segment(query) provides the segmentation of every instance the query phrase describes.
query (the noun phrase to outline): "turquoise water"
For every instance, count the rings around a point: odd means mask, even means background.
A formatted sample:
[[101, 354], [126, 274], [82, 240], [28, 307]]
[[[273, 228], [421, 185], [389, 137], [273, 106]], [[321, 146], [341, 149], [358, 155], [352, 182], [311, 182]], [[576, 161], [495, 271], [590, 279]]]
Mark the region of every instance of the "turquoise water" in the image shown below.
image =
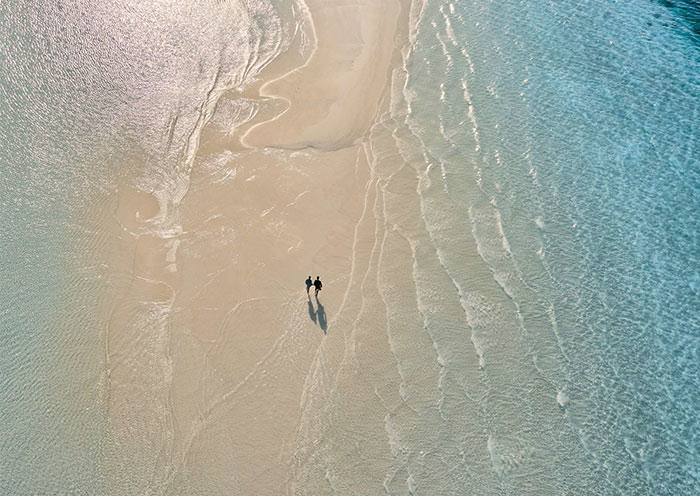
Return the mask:
[[[447, 2], [427, 1], [420, 20], [407, 66], [405, 121], [412, 134], [405, 139], [425, 149], [419, 166], [433, 182], [423, 193], [428, 228], [462, 299], [480, 283], [459, 267], [460, 233], [471, 229], [481, 257], [504, 296], [504, 317], [484, 329], [472, 324], [472, 340], [484, 366], [480, 378], [492, 391], [476, 399], [486, 425], [492, 462], [499, 479], [493, 493], [612, 494], [694, 494], [700, 491], [700, 393], [700, 220], [700, 42], [698, 6], [691, 3], [619, 2]], [[521, 417], [504, 421], [502, 401], [521, 411]], [[556, 402], [561, 412], [544, 411], [543, 402]], [[508, 356], [508, 345], [523, 355]], [[462, 487], [477, 488], [476, 478]], [[537, 369], [534, 377], [527, 375], [531, 364]]]
[[[411, 45], [392, 100], [395, 138], [405, 160], [418, 174], [422, 222], [429, 237], [413, 244], [415, 295], [431, 345], [422, 349], [394, 334], [394, 348], [420, 360], [398, 363], [404, 374], [439, 357], [439, 409], [421, 402], [419, 384], [401, 383], [401, 398], [416, 409], [387, 414], [386, 427], [396, 465], [384, 481], [366, 481], [369, 488], [383, 484], [388, 494], [695, 494], [700, 493], [700, 220], [700, 13], [693, 3], [634, 1], [630, 2], [429, 1], [415, 8]], [[166, 199], [180, 191], [203, 120], [216, 96], [254, 74], [284, 48], [285, 25], [277, 16], [291, 15], [287, 2], [219, 2], [198, 6], [143, 2], [83, 2], [65, 5], [50, 1], [24, 8], [0, 3], [0, 278], [0, 491], [4, 494], [65, 493], [136, 493], [149, 482], [129, 479], [130, 459], [117, 469], [108, 465], [112, 446], [105, 412], [104, 316], [100, 313], [101, 297], [111, 280], [101, 260], [110, 256], [109, 233], [84, 208], [101, 206], [122, 172], [131, 174]], [[360, 483], [364, 476], [351, 466], [335, 467], [338, 479]], [[328, 474], [332, 451], [317, 473]], [[402, 308], [390, 308], [399, 321]]]
[[103, 456], [104, 418], [101, 406], [101, 365], [103, 352], [96, 313], [83, 310], [97, 306], [96, 292], [99, 288], [99, 268], [85, 265], [75, 256], [73, 242], [83, 238], [76, 222], [79, 216], [66, 205], [70, 200], [78, 206], [82, 188], [87, 200], [100, 188], [99, 170], [92, 171], [77, 164], [90, 161], [89, 153], [101, 154], [99, 143], [87, 131], [82, 115], [90, 115], [90, 102], [84, 100], [75, 85], [50, 88], [60, 82], [50, 76], [53, 69], [41, 55], [41, 35], [32, 31], [31, 17], [18, 18], [6, 3], [0, 6], [0, 153], [0, 247], [3, 257], [0, 267], [0, 368], [3, 374], [0, 382], [0, 490], [5, 494], [49, 493], [59, 487], [65, 491], [94, 490], [100, 482]]

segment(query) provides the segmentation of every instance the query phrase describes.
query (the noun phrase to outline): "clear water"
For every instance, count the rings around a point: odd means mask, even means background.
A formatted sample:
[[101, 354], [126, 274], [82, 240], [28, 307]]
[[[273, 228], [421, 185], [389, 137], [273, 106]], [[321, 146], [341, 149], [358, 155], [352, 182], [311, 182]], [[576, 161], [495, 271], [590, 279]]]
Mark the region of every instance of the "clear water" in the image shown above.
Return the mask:
[[135, 461], [129, 460], [124, 471], [108, 466], [108, 453], [115, 453], [106, 418], [105, 330], [110, 302], [103, 301], [104, 293], [118, 279], [104, 262], [114, 255], [107, 221], [115, 207], [108, 199], [121, 175], [137, 177], [145, 189], [158, 192], [165, 203], [180, 191], [201, 126], [219, 94], [257, 74], [282, 49], [296, 25], [282, 19], [291, 16], [291, 4], [249, 0], [230, 2], [91, 1], [3, 2], [0, 6], [0, 250], [4, 256], [0, 266], [0, 478], [1, 494], [126, 494], [141, 482], [129, 480]]
[[[365, 472], [342, 457], [349, 443], [318, 453], [318, 466], [298, 468], [298, 489], [312, 488], [312, 474], [333, 474], [338, 488], [382, 487], [391, 494], [694, 494], [700, 492], [700, 294], [700, 135], [700, 15], [694, 3], [634, 1], [565, 2], [428, 0], [414, 8], [410, 50], [405, 55], [405, 69], [394, 72], [391, 122], [401, 157], [419, 179], [416, 219], [407, 220], [400, 196], [388, 203], [387, 214], [402, 229], [418, 219], [421, 229], [401, 233], [413, 241], [413, 272], [406, 275], [415, 291], [409, 298], [391, 288], [401, 276], [384, 267], [382, 293], [392, 325], [389, 331], [404, 406], [386, 415], [384, 426], [394, 459], [383, 481], [365, 481]], [[129, 481], [129, 462], [120, 470], [107, 466], [111, 443], [104, 407], [104, 317], [99, 310], [106, 283], [100, 256], [109, 255], [107, 236], [83, 207], [99, 205], [121, 173], [140, 173], [143, 185], [170, 202], [181, 192], [203, 120], [218, 95], [260, 70], [284, 46], [290, 2], [219, 2], [173, 5], [162, 2], [40, 2], [25, 6], [0, 3], [0, 285], [0, 490], [5, 494], [46, 493], [138, 493], [143, 481]], [[349, 402], [344, 413], [357, 414], [356, 433], [367, 427]], [[419, 312], [403, 311], [418, 302]]]
[[[424, 174], [423, 204], [427, 228], [466, 311], [490, 314], [486, 325], [471, 322], [471, 341], [483, 367], [477, 379], [487, 390], [474, 398], [488, 437], [488, 449], [497, 480], [486, 485], [495, 493], [612, 494], [694, 494], [700, 490], [699, 390], [700, 378], [700, 220], [700, 36], [697, 29], [700, 12], [693, 3], [618, 2], [427, 1], [421, 14], [412, 50], [407, 59], [406, 106], [395, 115], [406, 123], [405, 146], [420, 174]], [[468, 272], [458, 254], [470, 243], [472, 234], [492, 284]], [[474, 306], [472, 301], [494, 284], [503, 291]], [[449, 321], [439, 319], [428, 328], [445, 337]], [[507, 419], [503, 403], [521, 414]], [[459, 385], [467, 393], [476, 386]], [[479, 491], [475, 481], [465, 486]]]

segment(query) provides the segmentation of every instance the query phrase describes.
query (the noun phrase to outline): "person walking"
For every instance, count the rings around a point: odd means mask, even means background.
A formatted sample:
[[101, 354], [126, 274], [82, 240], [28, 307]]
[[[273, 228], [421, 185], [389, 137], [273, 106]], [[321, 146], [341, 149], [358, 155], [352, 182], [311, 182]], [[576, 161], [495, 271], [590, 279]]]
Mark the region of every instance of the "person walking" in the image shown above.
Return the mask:
[[313, 283], [313, 284], [315, 288], [315, 294], [316, 298], [318, 296], [318, 292], [322, 289], [322, 283], [320, 279], [320, 276], [317, 276], [316, 280]]
[[307, 280], [305, 281], [307, 294], [309, 294], [310, 288], [311, 288], [313, 284], [311, 276], [309, 275]]

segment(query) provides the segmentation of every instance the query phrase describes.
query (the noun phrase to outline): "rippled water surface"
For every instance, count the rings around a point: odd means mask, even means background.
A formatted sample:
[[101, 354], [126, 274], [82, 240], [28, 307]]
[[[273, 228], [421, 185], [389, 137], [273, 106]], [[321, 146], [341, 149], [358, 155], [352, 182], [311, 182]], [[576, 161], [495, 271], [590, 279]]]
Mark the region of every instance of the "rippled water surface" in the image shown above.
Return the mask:
[[182, 171], [188, 169], [201, 127], [220, 93], [254, 75], [283, 49], [293, 24], [283, 22], [281, 16], [291, 16], [291, 4], [249, 0], [222, 2], [88, 1], [4, 2], [0, 5], [0, 246], [4, 258], [0, 263], [0, 371], [0, 490], [5, 494], [72, 493], [97, 494], [120, 487], [104, 482], [118, 480], [127, 487], [127, 473], [108, 468], [106, 455], [110, 442], [105, 417], [105, 312], [111, 304], [101, 299], [115, 275], [107, 283], [107, 260], [114, 255], [107, 228], [114, 205], [104, 204], [121, 176], [137, 178], [144, 189], [159, 192], [164, 199], [181, 189]]
[[[452, 225], [470, 226], [480, 255], [506, 298], [507, 318], [472, 333], [491, 392], [480, 399], [493, 465], [506, 492], [548, 487], [553, 493], [693, 494], [700, 489], [698, 440], [700, 313], [699, 285], [700, 139], [700, 53], [697, 6], [691, 3], [609, 2], [428, 2], [418, 27], [405, 93], [411, 109], [406, 122], [425, 147], [425, 163], [442, 186], [427, 188], [424, 194], [428, 225], [444, 253], [444, 265], [465, 294], [477, 283], [459, 269], [459, 240]], [[494, 356], [502, 339], [510, 340], [520, 356]], [[522, 415], [506, 421], [501, 404], [504, 399]], [[523, 380], [500, 383], [501, 367]], [[543, 409], [543, 401], [559, 405], [559, 411]], [[536, 377], [527, 378], [528, 364], [535, 366]], [[447, 207], [454, 213], [450, 221], [440, 214]]]
[[[412, 262], [411, 271], [395, 268], [386, 254], [368, 264], [377, 274], [377, 294], [368, 294], [368, 312], [384, 302], [392, 362], [369, 364], [388, 376], [399, 373], [398, 406], [383, 416], [387, 441], [365, 436], [392, 453], [391, 467], [382, 481], [369, 481], [353, 461], [355, 441], [370, 431], [351, 393], [331, 391], [339, 411], [332, 417], [309, 396], [309, 421], [297, 442], [314, 454], [291, 469], [298, 488], [328, 487], [331, 473], [338, 488], [380, 487], [390, 494], [690, 494], [700, 493], [700, 187], [700, 12], [693, 2], [428, 0], [414, 5], [409, 48], [392, 84], [390, 110], [366, 138], [379, 157], [372, 166], [385, 184], [409, 170], [415, 197], [387, 194], [384, 216], [397, 228], [386, 234], [387, 253]], [[7, 494], [139, 492], [128, 482], [129, 460], [120, 468], [107, 466], [114, 449], [107, 425], [103, 295], [110, 284], [104, 260], [113, 254], [102, 215], [110, 215], [104, 204], [119, 178], [129, 174], [166, 204], [182, 193], [202, 129], [220, 95], [258, 72], [283, 49], [293, 27], [291, 2], [83, 2], [0, 3], [0, 250], [0, 491]], [[409, 167], [390, 171], [381, 154], [390, 148]], [[391, 252], [396, 231], [410, 242], [410, 250]], [[361, 462], [371, 465], [373, 453], [369, 441]]]

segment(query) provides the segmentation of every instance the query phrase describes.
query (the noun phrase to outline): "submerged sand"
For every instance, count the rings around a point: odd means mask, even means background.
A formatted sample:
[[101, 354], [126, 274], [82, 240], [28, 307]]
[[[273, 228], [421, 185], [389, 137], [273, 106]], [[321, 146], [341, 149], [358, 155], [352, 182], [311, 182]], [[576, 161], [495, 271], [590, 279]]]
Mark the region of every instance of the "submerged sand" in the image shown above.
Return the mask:
[[[135, 490], [169, 494], [324, 494], [336, 491], [346, 494], [373, 494], [396, 483], [405, 488], [401, 449], [393, 438], [388, 412], [403, 416], [404, 374], [422, 375], [431, 386], [440, 380], [436, 363], [405, 371], [398, 367], [390, 333], [397, 328], [418, 341], [427, 339], [415, 303], [412, 245], [404, 233], [416, 231], [421, 217], [416, 172], [405, 167], [390, 125], [392, 78], [401, 71], [401, 49], [407, 41], [409, 6], [396, 0], [307, 0], [309, 19], [305, 33], [315, 46], [307, 60], [283, 57], [263, 74], [263, 82], [229, 98], [248, 98], [257, 108], [256, 118], [227, 133], [208, 130], [203, 135], [187, 193], [178, 206], [180, 231], [165, 237], [147, 234], [140, 226], [159, 215], [158, 201], [126, 184], [121, 189], [115, 216], [122, 229], [116, 272], [126, 281], [112, 313], [108, 337], [110, 419], [119, 448], [114, 455], [115, 478], [128, 471]], [[304, 279], [320, 275], [325, 285], [318, 299], [305, 293]], [[412, 314], [392, 315], [392, 306], [414, 308]]]

